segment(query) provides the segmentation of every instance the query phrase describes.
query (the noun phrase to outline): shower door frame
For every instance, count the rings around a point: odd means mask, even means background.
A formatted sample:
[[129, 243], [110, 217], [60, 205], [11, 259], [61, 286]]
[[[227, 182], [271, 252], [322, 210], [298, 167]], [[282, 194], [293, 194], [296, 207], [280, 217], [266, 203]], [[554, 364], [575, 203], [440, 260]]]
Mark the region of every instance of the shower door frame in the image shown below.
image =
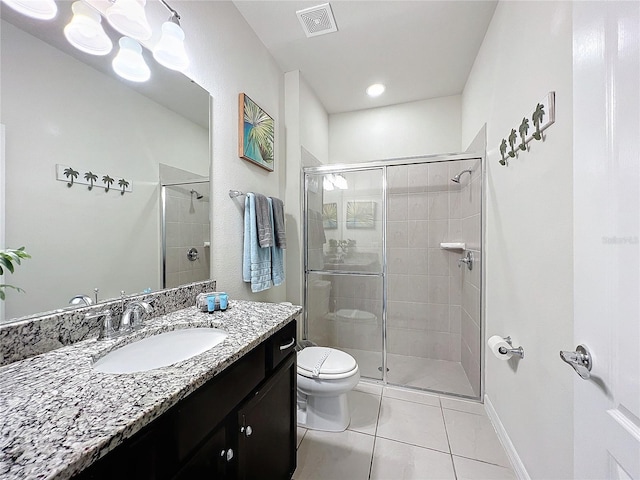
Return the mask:
[[[309, 270], [308, 251], [307, 184], [306, 179], [308, 175], [338, 174], [348, 172], [366, 171], [382, 169], [382, 268], [380, 274], [370, 274], [366, 276], [382, 276], [382, 379], [364, 378], [379, 384], [397, 386], [408, 389], [447, 395], [481, 402], [484, 395], [485, 380], [484, 376], [485, 368], [485, 347], [484, 343], [485, 329], [485, 317], [484, 313], [485, 297], [485, 234], [484, 230], [485, 220], [485, 154], [470, 153], [461, 153], [413, 156], [379, 160], [350, 164], [329, 164], [311, 167], [303, 167], [301, 174], [303, 238], [303, 340], [308, 340], [309, 327], [308, 322], [308, 280], [309, 274], [320, 272], [315, 270]], [[388, 167], [407, 165], [457, 161], [463, 160], [480, 160], [481, 185], [480, 206], [480, 250], [481, 254], [480, 271], [480, 338], [479, 353], [480, 379], [479, 392], [477, 396], [464, 395], [453, 392], [444, 392], [412, 386], [389, 383], [387, 371], [387, 289], [388, 285], [387, 264], [387, 218], [388, 198], [387, 171]], [[320, 271], [332, 275], [351, 275], [357, 272], [351, 272], [324, 270]]]

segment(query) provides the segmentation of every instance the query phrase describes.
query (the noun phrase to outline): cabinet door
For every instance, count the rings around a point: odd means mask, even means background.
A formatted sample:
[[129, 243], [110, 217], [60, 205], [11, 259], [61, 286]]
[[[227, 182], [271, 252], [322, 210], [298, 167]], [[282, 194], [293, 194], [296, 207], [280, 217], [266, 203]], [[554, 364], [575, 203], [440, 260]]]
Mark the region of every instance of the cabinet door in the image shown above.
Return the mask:
[[289, 358], [282, 362], [272, 377], [264, 383], [254, 396], [243, 405], [238, 412], [238, 478], [247, 480], [261, 478], [273, 480], [291, 478], [296, 467], [296, 355], [292, 353]]
[[232, 461], [235, 453], [232, 449], [228, 448], [226, 431], [226, 427], [223, 423], [205, 442], [196, 452], [191, 459], [187, 461], [178, 474], [174, 477], [174, 480], [188, 480], [221, 479], [227, 478], [227, 466], [228, 462]]

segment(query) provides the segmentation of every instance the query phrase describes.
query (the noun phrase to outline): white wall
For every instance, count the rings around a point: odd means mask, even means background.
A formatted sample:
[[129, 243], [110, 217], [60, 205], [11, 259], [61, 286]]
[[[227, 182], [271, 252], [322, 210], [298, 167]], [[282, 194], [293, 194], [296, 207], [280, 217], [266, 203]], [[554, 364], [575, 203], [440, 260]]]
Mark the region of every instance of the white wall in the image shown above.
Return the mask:
[[300, 139], [302, 147], [314, 156], [319, 162], [324, 164], [328, 163], [329, 135], [329, 116], [317, 97], [302, 76], [300, 76], [300, 87], [299, 91], [300, 99]]
[[[486, 209], [486, 337], [496, 334], [512, 336], [515, 345], [523, 345], [527, 356], [523, 361], [502, 362], [489, 354], [486, 359], [486, 392], [531, 478], [553, 479], [573, 477], [572, 381], [558, 357], [558, 350], [573, 347], [572, 266], [572, 22], [570, 2], [500, 2], [478, 55], [462, 96], [462, 147], [466, 147], [486, 121], [488, 143]], [[545, 141], [532, 141], [530, 152], [523, 152], [506, 167], [499, 165], [499, 144], [526, 116], [530, 117], [536, 105], [549, 91], [556, 91], [556, 123], [547, 130]]]
[[327, 112], [298, 70], [285, 73], [286, 145], [287, 152], [286, 171], [286, 200], [285, 207], [287, 235], [287, 299], [298, 304], [303, 304], [303, 275], [304, 265], [303, 256], [302, 219], [301, 197], [303, 193], [301, 183], [302, 167], [328, 162], [329, 129]]
[[[282, 73], [274, 60], [231, 2], [184, 1], [179, 4], [182, 26], [186, 34], [187, 49], [192, 61], [187, 74], [210, 92], [214, 99], [213, 120], [213, 151], [211, 191], [212, 219], [211, 276], [218, 281], [218, 288], [229, 293], [230, 297], [263, 301], [284, 301], [287, 282], [283, 285], [255, 294], [250, 292], [250, 286], [242, 281], [242, 258], [244, 197], [229, 199], [228, 189], [252, 191], [284, 199], [285, 157], [284, 138], [284, 86]], [[245, 93], [274, 118], [276, 124], [274, 172], [269, 172], [238, 157], [238, 95], [241, 91]]]
[[[208, 131], [67, 55], [3, 21], [2, 30], [2, 122], [6, 124], [6, 175], [0, 180], [6, 183], [6, 245], [16, 248], [24, 245], [32, 256], [12, 275], [9, 283], [20, 286], [27, 293], [7, 292], [6, 317], [11, 318], [64, 306], [74, 294], [92, 294], [94, 287], [100, 288], [100, 298], [113, 298], [122, 290], [130, 293], [160, 288], [159, 162], [179, 166], [205, 176], [208, 169]], [[68, 165], [80, 172], [80, 179], [88, 171], [111, 175], [116, 181], [109, 193], [96, 186], [90, 192], [84, 184], [68, 188], [65, 182], [56, 181], [56, 164]], [[119, 177], [130, 181], [134, 192], [120, 195], [117, 184]]]
[[460, 152], [461, 110], [461, 96], [449, 96], [365, 110], [329, 115], [329, 163], [352, 163], [401, 157]]

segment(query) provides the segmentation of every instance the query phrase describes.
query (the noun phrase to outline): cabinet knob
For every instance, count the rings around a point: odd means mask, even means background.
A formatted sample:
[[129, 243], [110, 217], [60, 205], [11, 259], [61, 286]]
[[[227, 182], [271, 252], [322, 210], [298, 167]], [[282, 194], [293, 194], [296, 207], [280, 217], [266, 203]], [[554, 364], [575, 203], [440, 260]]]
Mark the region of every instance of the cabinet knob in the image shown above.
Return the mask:
[[250, 426], [243, 427], [245, 426], [241, 427], [240, 432], [245, 434], [246, 438], [247, 437], [251, 436], [252, 432], [252, 427]]
[[234, 453], [232, 449], [227, 449], [229, 450], [222, 450], [220, 454], [221, 459], [222, 458], [226, 458], [226, 460], [227, 462], [231, 460], [234, 456]]

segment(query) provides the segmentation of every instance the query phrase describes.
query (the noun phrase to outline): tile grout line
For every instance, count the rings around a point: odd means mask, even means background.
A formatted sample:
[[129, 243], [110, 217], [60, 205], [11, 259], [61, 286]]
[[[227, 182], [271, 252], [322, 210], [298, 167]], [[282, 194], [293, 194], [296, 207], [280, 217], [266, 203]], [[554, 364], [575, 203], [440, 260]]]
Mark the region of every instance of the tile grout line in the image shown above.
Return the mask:
[[444, 408], [442, 408], [442, 402], [441, 404], [441, 410], [443, 422], [445, 428], [445, 432], [449, 449], [449, 453], [455, 479], [457, 480], [457, 474], [454, 461], [453, 459], [453, 455], [449, 436], [447, 427], [446, 420], [444, 413]]
[[372, 447], [371, 458], [369, 467], [369, 471], [367, 479], [369, 480], [371, 479], [372, 469], [374, 458], [377, 440], [377, 436], [374, 436], [373, 449]]
[[374, 430], [374, 440], [370, 463], [369, 470], [368, 480], [372, 479], [371, 478], [372, 470], [374, 459], [377, 441], [378, 438], [377, 435], [378, 426], [380, 418], [380, 414], [382, 406], [382, 404], [384, 389], [382, 389], [381, 394], [379, 398], [378, 412], [377, 412], [375, 429]]
[[416, 444], [405, 441], [395, 439], [382, 436], [376, 436], [376, 438], [380, 438], [388, 441], [401, 444], [406, 445], [420, 449], [428, 450], [434, 452], [450, 455], [451, 455], [450, 452], [445, 451], [436, 449], [437, 448], [428, 447], [421, 445], [416, 445]]
[[452, 457], [453, 456], [473, 461], [485, 464], [502, 468], [513, 471], [512, 467], [486, 461], [487, 460], [482, 460], [475, 458], [469, 457], [462, 455], [457, 455], [459, 454], [453, 455], [452, 453]]

